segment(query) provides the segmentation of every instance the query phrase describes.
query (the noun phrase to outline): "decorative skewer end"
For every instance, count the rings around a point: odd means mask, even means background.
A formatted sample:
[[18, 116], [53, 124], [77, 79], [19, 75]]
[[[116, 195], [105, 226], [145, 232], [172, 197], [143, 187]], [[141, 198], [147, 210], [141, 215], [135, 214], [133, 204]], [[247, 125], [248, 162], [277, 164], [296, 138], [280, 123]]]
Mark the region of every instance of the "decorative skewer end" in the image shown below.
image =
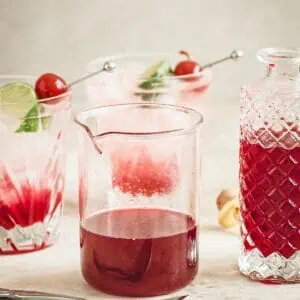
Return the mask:
[[244, 52], [241, 50], [234, 50], [231, 54], [231, 58], [234, 60], [236, 60], [244, 55]]
[[103, 66], [103, 70], [108, 72], [112, 72], [116, 67], [116, 65], [113, 61], [110, 61], [106, 62]]

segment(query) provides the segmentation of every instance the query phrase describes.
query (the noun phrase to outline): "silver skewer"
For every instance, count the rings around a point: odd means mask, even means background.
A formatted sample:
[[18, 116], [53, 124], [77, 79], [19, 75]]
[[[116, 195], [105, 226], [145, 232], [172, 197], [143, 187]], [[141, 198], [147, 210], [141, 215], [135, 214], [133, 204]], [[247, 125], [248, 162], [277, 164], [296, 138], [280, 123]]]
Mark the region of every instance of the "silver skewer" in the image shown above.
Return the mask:
[[72, 87], [72, 86], [96, 75], [100, 73], [105, 71], [106, 72], [113, 72], [116, 67], [115, 63], [112, 61], [107, 61], [109, 62], [105, 62], [102, 68], [96, 71], [78, 79], [72, 82], [68, 85], [68, 87]]
[[237, 60], [241, 57], [243, 56], [244, 52], [241, 50], [234, 50], [230, 55], [221, 59], [215, 61], [211, 63], [205, 65], [201, 67], [201, 71], [202, 70], [206, 68], [209, 68], [215, 65], [223, 62], [228, 60], [232, 60], [236, 61]]

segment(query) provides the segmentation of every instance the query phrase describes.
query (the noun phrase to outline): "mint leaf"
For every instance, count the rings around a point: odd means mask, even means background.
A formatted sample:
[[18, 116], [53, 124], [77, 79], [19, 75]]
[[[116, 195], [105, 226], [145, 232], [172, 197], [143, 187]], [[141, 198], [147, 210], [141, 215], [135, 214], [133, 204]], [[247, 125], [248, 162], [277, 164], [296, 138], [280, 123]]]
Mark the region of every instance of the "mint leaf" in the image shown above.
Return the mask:
[[37, 103], [32, 106], [32, 107], [25, 116], [22, 122], [19, 127], [16, 131], [16, 133], [25, 132], [36, 132], [42, 129], [46, 129], [50, 126], [51, 122], [51, 117], [40, 117], [39, 114], [39, 104]]
[[139, 86], [139, 88], [145, 89], [147, 90], [155, 88], [163, 87], [164, 85], [162, 81], [162, 78], [160, 77], [158, 78], [151, 78], [147, 81], [142, 82]]
[[[149, 90], [154, 89], [161, 88], [165, 86], [164, 81], [165, 77], [174, 74], [168, 61], [162, 61], [161, 62], [151, 67], [142, 75], [142, 80], [143, 78], [147, 79], [138, 85], [139, 89]], [[147, 92], [148, 93], [138, 92], [140, 93], [136, 93], [136, 95], [141, 96], [142, 99], [146, 101], [154, 100], [161, 94], [156, 92], [155, 93], [151, 93]]]

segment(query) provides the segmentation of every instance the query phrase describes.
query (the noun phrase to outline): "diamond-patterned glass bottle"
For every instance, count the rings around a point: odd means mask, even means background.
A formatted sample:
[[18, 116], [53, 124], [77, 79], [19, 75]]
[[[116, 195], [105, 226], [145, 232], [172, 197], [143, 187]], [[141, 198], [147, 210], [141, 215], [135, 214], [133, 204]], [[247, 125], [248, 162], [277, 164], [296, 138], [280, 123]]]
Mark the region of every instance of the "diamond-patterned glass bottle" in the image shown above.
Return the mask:
[[267, 64], [267, 76], [259, 82], [242, 88], [241, 97], [241, 111], [240, 160], [241, 232], [243, 244], [239, 262], [240, 272], [253, 279], [271, 283], [300, 282], [300, 75], [299, 71], [300, 61], [300, 49], [263, 49], [256, 54], [258, 59]]

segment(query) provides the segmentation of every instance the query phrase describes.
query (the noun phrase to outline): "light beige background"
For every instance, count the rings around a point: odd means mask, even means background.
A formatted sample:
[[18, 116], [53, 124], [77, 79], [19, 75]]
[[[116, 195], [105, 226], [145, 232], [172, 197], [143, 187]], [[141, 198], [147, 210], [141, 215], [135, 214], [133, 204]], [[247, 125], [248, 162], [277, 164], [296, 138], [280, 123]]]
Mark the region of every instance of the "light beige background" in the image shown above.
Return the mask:
[[[213, 79], [210, 96], [207, 102], [206, 129], [206, 157], [203, 175], [205, 194], [202, 204], [201, 214], [216, 214], [214, 200], [220, 189], [237, 184], [238, 161], [239, 99], [239, 88], [241, 84], [263, 76], [263, 67], [255, 60], [255, 52], [258, 48], [270, 46], [300, 46], [300, 0], [105, 0], [0, 0], [0, 73], [25, 74], [38, 74], [51, 71], [60, 74], [69, 81], [81, 75], [87, 62], [95, 57], [123, 52], [150, 51], [176, 51], [182, 48], [189, 50], [202, 64], [228, 54], [234, 48], [242, 48], [245, 52], [245, 57], [237, 63], [227, 63], [214, 68]], [[240, 275], [236, 266], [238, 252], [237, 227], [235, 232], [225, 232], [218, 227], [215, 216], [207, 223], [201, 218], [200, 265], [200, 275], [185, 291], [193, 295], [192, 299], [243, 299], [247, 300], [262, 299], [299, 299], [299, 287], [295, 285], [281, 286], [269, 286], [250, 282]], [[56, 246], [34, 254], [15, 257], [4, 257], [0, 262], [0, 285], [9, 288], [26, 288], [86, 297], [88, 299], [117, 299], [102, 295], [87, 287], [80, 275], [77, 220], [64, 218], [62, 225], [64, 236]], [[68, 174], [67, 200], [76, 200], [76, 179]], [[77, 111], [85, 100], [82, 86], [77, 88], [74, 93], [74, 106]]]
[[[176, 51], [183, 48], [188, 50], [203, 63], [227, 55], [235, 48], [242, 48], [245, 52], [244, 58], [236, 63], [225, 63], [214, 68], [213, 73], [213, 83], [209, 99], [206, 104], [209, 113], [206, 117], [206, 136], [209, 136], [206, 147], [208, 154], [204, 168], [203, 181], [206, 192], [206, 199], [202, 201], [202, 206], [209, 207], [211, 212], [215, 213], [213, 202], [220, 189], [237, 184], [237, 176], [239, 89], [241, 84], [263, 76], [263, 67], [255, 60], [255, 51], [260, 48], [274, 46], [300, 46], [300, 0], [294, 0], [147, 0], [91, 0], [87, 1], [77, 0], [0, 0], [0, 73], [8, 74], [38, 74], [49, 71], [59, 73], [69, 81], [82, 75], [86, 63], [96, 57], [125, 52], [148, 51]], [[74, 93], [75, 110], [79, 109], [85, 100], [83, 87], [79, 86]], [[73, 178], [69, 179], [69, 188], [75, 185]], [[74, 193], [70, 198], [77, 198]]]

